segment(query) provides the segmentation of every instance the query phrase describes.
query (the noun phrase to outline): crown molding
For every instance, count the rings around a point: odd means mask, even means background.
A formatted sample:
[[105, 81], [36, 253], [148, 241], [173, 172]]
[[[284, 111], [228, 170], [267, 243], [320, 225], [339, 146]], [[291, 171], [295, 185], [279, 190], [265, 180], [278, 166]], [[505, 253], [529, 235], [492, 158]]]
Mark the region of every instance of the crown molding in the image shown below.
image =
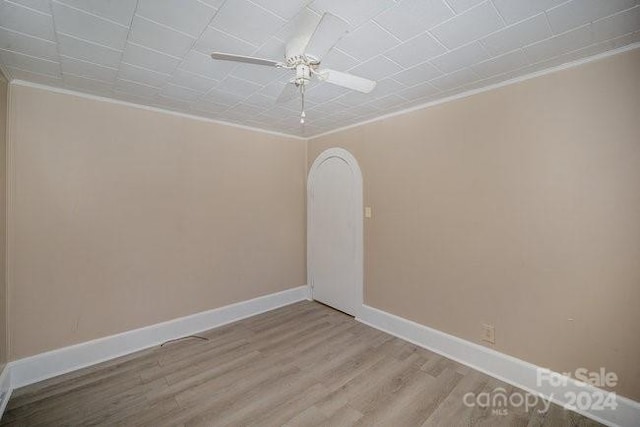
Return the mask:
[[212, 123], [228, 126], [241, 129], [309, 142], [311, 140], [401, 115], [432, 107], [518, 83], [596, 61], [625, 52], [640, 48], [640, 41], [621, 47], [584, 58], [524, 75], [486, 86], [466, 91], [450, 96], [421, 104], [405, 109], [386, 114], [328, 131], [304, 137], [245, 125], [238, 124], [196, 115], [120, 100], [102, 96], [89, 94], [72, 90], [35, 83], [18, 79], [12, 79], [6, 75], [10, 85], [31, 87], [69, 95], [147, 110]]
[[41, 84], [18, 79], [13, 79], [9, 81], [9, 85], [34, 88], [51, 92], [63, 94], [119, 105], [127, 106], [140, 109], [162, 113], [179, 117], [185, 118], [232, 127], [276, 136], [291, 138], [303, 141], [308, 141], [308, 139], [300, 136], [243, 125], [191, 114], [135, 103], [97, 95], [89, 94], [68, 89]]
[[591, 56], [552, 67], [486, 86], [462, 92], [451, 96], [417, 105], [412, 107], [373, 118], [307, 137], [308, 141], [368, 124], [420, 110], [425, 109], [481, 93], [490, 91], [560, 71], [572, 68], [632, 50], [640, 48], [640, 42], [636, 42], [622, 47]]

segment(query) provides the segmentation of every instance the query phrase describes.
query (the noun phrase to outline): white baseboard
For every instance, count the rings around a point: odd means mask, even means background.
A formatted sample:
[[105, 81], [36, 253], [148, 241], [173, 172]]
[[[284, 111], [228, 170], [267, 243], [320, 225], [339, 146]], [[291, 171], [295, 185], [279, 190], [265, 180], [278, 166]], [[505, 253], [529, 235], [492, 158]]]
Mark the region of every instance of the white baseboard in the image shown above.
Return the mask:
[[603, 390], [570, 378], [564, 386], [553, 387], [547, 383], [538, 386], [537, 373], [540, 367], [516, 358], [394, 315], [364, 304], [357, 320], [368, 325], [464, 364], [491, 376], [563, 406], [569, 403], [565, 393], [577, 393], [586, 391], [590, 393], [605, 393], [614, 397], [617, 404], [616, 409], [591, 410], [571, 409], [576, 412], [609, 426], [626, 427], [640, 426], [640, 403], [621, 396], [616, 396]]
[[309, 298], [309, 289], [307, 285], [237, 303], [138, 329], [43, 353], [14, 361], [9, 363], [11, 388], [15, 389], [66, 373], [161, 344], [169, 340], [195, 334]]
[[11, 377], [10, 368], [7, 364], [0, 374], [0, 421], [2, 418], [2, 416], [10, 398], [13, 389], [11, 383]]

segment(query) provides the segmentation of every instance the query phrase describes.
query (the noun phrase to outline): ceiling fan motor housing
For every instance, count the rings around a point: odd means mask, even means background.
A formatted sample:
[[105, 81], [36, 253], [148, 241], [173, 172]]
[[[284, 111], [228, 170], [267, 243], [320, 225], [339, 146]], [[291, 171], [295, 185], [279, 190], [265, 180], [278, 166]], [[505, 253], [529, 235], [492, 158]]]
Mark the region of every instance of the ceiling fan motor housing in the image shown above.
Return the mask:
[[303, 86], [307, 84], [311, 77], [311, 73], [310, 66], [306, 64], [303, 63], [296, 65], [296, 76], [294, 80], [295, 84], [299, 86]]

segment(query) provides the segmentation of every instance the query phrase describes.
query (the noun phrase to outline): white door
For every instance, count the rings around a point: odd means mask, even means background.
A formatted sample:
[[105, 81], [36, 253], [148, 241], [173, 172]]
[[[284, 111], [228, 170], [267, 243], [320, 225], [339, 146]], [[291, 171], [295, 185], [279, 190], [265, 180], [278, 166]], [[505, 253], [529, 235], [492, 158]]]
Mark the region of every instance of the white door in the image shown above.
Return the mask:
[[348, 151], [338, 148], [325, 150], [314, 162], [309, 173], [307, 189], [308, 209], [308, 246], [307, 257], [308, 279], [311, 286], [313, 299], [355, 316], [362, 302], [362, 176], [356, 160]]

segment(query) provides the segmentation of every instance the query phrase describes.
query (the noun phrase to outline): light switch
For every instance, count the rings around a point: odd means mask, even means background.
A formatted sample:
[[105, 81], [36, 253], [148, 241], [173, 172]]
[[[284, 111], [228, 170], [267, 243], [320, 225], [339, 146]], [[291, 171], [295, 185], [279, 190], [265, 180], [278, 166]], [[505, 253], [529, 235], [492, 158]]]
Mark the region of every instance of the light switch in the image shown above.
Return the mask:
[[371, 207], [365, 207], [365, 213], [364, 211], [365, 217], [366, 218], [371, 218], [372, 216], [372, 212]]

